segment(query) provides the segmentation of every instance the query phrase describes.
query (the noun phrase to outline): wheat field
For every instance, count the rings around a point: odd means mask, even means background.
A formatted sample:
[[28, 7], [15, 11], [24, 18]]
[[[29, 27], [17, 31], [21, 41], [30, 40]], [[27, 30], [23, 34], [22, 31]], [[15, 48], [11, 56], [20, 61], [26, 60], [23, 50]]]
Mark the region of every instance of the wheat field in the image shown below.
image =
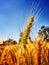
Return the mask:
[[49, 42], [45, 41], [40, 42], [42, 41], [32, 41], [34, 42], [28, 41], [28, 44], [25, 44], [25, 48], [23, 44], [23, 43], [14, 44], [6, 45], [2, 45], [4, 44], [0, 45], [0, 65], [49, 65]]
[[26, 27], [24, 32], [22, 33], [21, 33], [19, 42], [18, 43], [14, 41], [15, 42], [12, 41], [11, 43], [10, 40], [5, 41], [3, 45], [3, 43], [1, 44], [0, 45], [0, 65], [49, 65], [49, 42], [46, 41], [48, 40], [43, 40], [41, 39], [37, 40], [38, 38], [34, 40], [34, 41], [27, 37], [29, 37], [29, 34], [31, 30], [30, 28], [32, 27], [32, 24], [34, 20], [34, 19], [33, 15], [28, 22], [27, 26]]

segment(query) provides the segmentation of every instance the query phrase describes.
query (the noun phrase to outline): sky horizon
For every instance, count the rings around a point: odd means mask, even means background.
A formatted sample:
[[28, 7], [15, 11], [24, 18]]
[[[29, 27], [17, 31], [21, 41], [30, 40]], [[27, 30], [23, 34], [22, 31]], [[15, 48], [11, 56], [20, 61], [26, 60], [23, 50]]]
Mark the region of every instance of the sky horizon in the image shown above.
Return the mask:
[[[31, 14], [30, 11], [33, 7], [32, 6], [33, 1], [35, 5], [36, 4], [35, 6], [34, 4], [35, 10], [33, 9], [35, 11], [38, 4], [40, 1], [40, 4], [38, 8], [38, 10], [41, 8], [43, 12], [41, 15], [40, 16], [38, 20], [37, 19], [36, 21], [37, 17], [36, 18], [33, 26], [31, 30], [31, 31], [30, 35], [33, 40], [34, 35], [35, 37], [38, 31], [42, 25], [49, 26], [49, 0], [0, 0], [0, 40], [5, 40], [9, 38], [16, 39], [14, 40], [18, 41], [20, 37], [20, 33], [22, 30], [22, 33], [25, 29], [25, 27], [23, 26], [25, 26], [27, 22], [31, 15], [32, 17], [34, 15], [32, 10]], [[45, 11], [43, 11], [43, 10], [44, 10]], [[39, 11], [39, 13], [40, 13], [40, 12]], [[29, 15], [29, 13], [30, 13], [30, 14]], [[34, 32], [33, 33], [33, 31], [34, 31]]]

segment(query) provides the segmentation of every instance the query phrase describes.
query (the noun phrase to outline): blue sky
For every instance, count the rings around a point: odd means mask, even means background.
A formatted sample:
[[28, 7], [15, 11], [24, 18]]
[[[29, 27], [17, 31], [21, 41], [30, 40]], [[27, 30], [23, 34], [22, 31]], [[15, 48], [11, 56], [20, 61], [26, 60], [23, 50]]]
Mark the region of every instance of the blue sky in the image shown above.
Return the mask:
[[[38, 9], [41, 8], [43, 10], [44, 9], [43, 13], [40, 15], [39, 19], [35, 21], [33, 26], [31, 30], [30, 36], [33, 38], [34, 35], [36, 35], [36, 34], [42, 25], [49, 26], [49, 0], [0, 0], [0, 38], [2, 38], [4, 40], [4, 39], [13, 38], [13, 39], [18, 40], [19, 38], [20, 31], [23, 31], [25, 28], [24, 27], [26, 25], [27, 21], [29, 19], [30, 15], [32, 16], [33, 14], [32, 12], [29, 14], [30, 11], [33, 7], [32, 7], [32, 4], [34, 2], [35, 3], [37, 2], [38, 3], [40, 1], [40, 4]], [[36, 18], [37, 19], [37, 17]], [[36, 7], [35, 7], [36, 8]], [[36, 9], [35, 9], [36, 10]], [[33, 32], [34, 31], [34, 32]]]

